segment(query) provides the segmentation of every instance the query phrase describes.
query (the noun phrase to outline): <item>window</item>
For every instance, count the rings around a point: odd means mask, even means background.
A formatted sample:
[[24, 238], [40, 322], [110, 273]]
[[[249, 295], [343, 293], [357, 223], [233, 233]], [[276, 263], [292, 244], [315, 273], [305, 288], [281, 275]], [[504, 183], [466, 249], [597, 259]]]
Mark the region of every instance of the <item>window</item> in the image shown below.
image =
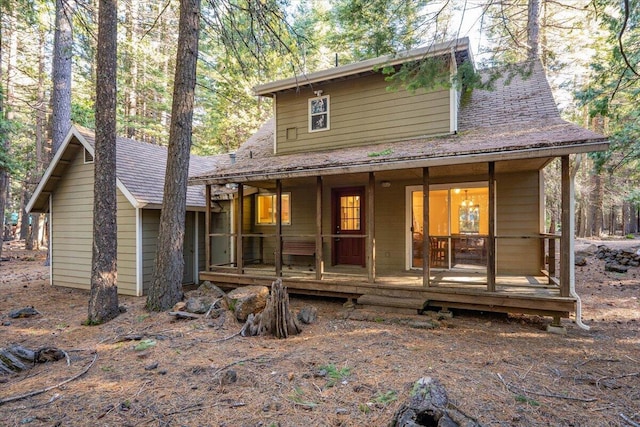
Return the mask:
[[[257, 202], [256, 222], [259, 225], [276, 225], [276, 194], [258, 194], [256, 197]], [[288, 225], [291, 223], [290, 218], [290, 193], [282, 193], [282, 224]]]
[[86, 149], [84, 149], [84, 162], [85, 164], [94, 162], [94, 158], [92, 154]]
[[309, 132], [314, 132], [328, 130], [330, 129], [330, 117], [329, 113], [330, 109], [330, 102], [329, 95], [325, 95], [309, 99]]

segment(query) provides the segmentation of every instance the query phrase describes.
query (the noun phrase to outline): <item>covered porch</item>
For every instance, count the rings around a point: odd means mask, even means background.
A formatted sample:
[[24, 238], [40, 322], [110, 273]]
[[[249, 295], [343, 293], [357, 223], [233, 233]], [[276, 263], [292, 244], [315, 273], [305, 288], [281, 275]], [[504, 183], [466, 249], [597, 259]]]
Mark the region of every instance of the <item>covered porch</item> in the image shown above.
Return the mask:
[[[538, 227], [538, 232], [507, 232], [508, 228], [497, 226], [496, 174], [507, 174], [524, 167], [536, 169], [549, 162], [551, 157], [524, 161], [485, 162], [464, 165], [465, 175], [460, 177], [460, 165], [411, 168], [414, 179], [406, 182], [401, 188], [411, 188], [415, 191], [406, 197], [423, 197], [420, 209], [397, 207], [394, 218], [402, 218], [395, 230], [407, 229], [407, 234], [389, 238], [381, 229], [390, 227], [381, 206], [389, 203], [383, 194], [389, 177], [399, 178], [398, 171], [390, 170], [312, 175], [283, 173], [277, 178], [257, 177], [233, 183], [237, 188], [231, 229], [226, 232], [212, 229], [212, 185], [207, 183], [206, 248], [207, 270], [200, 272], [200, 280], [209, 280], [224, 288], [259, 284], [268, 285], [279, 277], [291, 293], [340, 297], [358, 300], [361, 304], [420, 310], [432, 307], [547, 315], [559, 319], [575, 311], [576, 301], [570, 290], [570, 233], [546, 234]], [[434, 184], [469, 182], [486, 182], [486, 211], [482, 214], [485, 229], [448, 226], [447, 232], [434, 234], [430, 223], [435, 217], [431, 210]], [[333, 205], [341, 194], [334, 189], [351, 189], [358, 180], [363, 183], [361, 196], [362, 214], [356, 215], [345, 205], [343, 218], [333, 219]], [[273, 223], [270, 228], [246, 226], [257, 223], [257, 206], [245, 206], [252, 199], [246, 196], [266, 188], [272, 195]], [[536, 270], [525, 269], [521, 272], [497, 266], [509, 264], [510, 248], [514, 243], [535, 249], [528, 256], [535, 260]], [[570, 223], [570, 188], [569, 155], [561, 157], [562, 179], [562, 224]], [[290, 200], [298, 196], [291, 188], [304, 186], [306, 212], [304, 226], [292, 225]], [[361, 261], [345, 262], [335, 250], [342, 245], [355, 253], [362, 251]], [[401, 240], [406, 254], [403, 265], [391, 264], [399, 246], [389, 240]], [[227, 247], [231, 255], [221, 263], [214, 251], [221, 246]], [[361, 226], [347, 227], [356, 216]]]

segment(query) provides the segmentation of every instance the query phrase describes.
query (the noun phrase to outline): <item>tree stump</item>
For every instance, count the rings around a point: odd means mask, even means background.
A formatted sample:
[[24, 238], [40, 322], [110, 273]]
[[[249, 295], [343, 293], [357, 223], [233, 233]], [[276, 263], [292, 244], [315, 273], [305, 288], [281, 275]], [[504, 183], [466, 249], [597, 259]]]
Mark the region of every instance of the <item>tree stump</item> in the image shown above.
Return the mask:
[[390, 425], [393, 427], [418, 427], [422, 426], [427, 427], [479, 427], [478, 423], [455, 408], [448, 400], [446, 391], [438, 380], [430, 377], [423, 377], [414, 383], [411, 395], [411, 399], [400, 407], [395, 414]]
[[266, 306], [264, 310], [256, 315], [250, 314], [246, 322], [241, 331], [241, 336], [273, 335], [278, 338], [286, 338], [290, 335], [296, 335], [300, 333], [301, 329], [297, 321], [296, 317], [291, 311], [289, 307], [289, 297], [287, 292], [282, 283], [281, 279], [278, 279], [271, 284], [271, 292], [267, 300]]

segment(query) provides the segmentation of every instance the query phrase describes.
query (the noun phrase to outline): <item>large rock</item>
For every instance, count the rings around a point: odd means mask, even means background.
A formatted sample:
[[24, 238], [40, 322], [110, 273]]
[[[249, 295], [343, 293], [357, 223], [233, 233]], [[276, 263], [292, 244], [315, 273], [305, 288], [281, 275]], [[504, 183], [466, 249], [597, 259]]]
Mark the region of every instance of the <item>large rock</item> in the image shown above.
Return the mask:
[[628, 267], [623, 265], [612, 263], [609, 263], [605, 264], [605, 271], [607, 271], [619, 273], [625, 273], [628, 271]]
[[256, 314], [260, 312], [265, 308], [268, 296], [269, 296], [269, 289], [265, 286], [244, 286], [230, 291], [225, 297], [227, 305], [238, 320], [243, 322], [247, 320], [249, 314]]
[[312, 324], [317, 320], [318, 312], [317, 308], [310, 305], [305, 306], [298, 312], [297, 317], [298, 320], [305, 324]]
[[214, 298], [220, 298], [225, 296], [225, 292], [222, 289], [208, 281], [204, 281], [198, 288], [197, 291], [202, 294], [206, 294]]

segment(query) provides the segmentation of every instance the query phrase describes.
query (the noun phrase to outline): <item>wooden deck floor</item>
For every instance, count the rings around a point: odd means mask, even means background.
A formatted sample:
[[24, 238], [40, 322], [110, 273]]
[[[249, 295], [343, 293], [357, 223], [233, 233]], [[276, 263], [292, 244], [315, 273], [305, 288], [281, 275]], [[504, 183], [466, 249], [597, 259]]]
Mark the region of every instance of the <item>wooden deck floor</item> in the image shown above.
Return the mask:
[[[454, 271], [432, 271], [429, 287], [423, 287], [421, 271], [405, 271], [377, 276], [374, 283], [367, 282], [366, 270], [359, 267], [331, 267], [324, 274], [322, 280], [316, 280], [314, 270], [301, 268], [284, 267], [282, 280], [289, 292], [295, 294], [319, 295], [357, 299], [360, 304], [375, 305], [413, 310], [420, 310], [433, 307], [456, 308], [484, 311], [509, 312], [567, 317], [571, 312], [575, 312], [575, 298], [561, 297], [557, 286], [549, 283], [549, 279], [544, 276], [497, 276], [496, 281], [496, 288], [494, 292], [488, 292], [486, 282], [486, 273], [479, 269], [461, 269]], [[256, 284], [269, 286], [275, 279], [275, 273], [271, 266], [248, 266], [242, 275], [234, 269], [223, 269], [216, 271], [200, 272], [200, 281], [208, 280], [226, 289]]]

